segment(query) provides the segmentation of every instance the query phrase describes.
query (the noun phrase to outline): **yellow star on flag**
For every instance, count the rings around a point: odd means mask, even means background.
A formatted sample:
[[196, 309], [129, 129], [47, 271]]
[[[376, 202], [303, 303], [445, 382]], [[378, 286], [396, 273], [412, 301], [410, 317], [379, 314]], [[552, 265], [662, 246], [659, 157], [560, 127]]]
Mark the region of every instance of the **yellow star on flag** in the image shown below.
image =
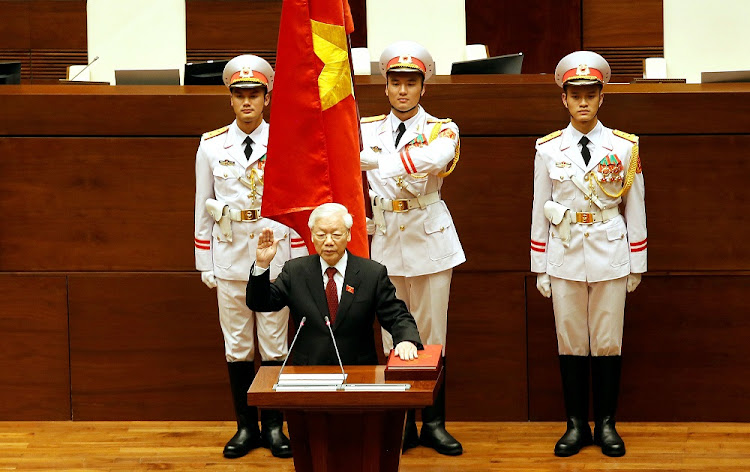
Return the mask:
[[313, 48], [316, 54], [325, 65], [318, 78], [319, 92], [323, 111], [332, 107], [353, 93], [350, 67], [348, 53], [348, 45], [346, 33], [344, 27], [311, 20], [313, 39]]

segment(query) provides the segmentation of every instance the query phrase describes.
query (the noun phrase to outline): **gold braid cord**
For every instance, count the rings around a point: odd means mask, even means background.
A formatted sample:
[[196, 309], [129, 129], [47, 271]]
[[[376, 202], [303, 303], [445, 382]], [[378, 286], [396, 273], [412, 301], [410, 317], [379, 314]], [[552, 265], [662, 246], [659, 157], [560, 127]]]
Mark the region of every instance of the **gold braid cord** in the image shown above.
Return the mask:
[[627, 193], [634, 181], [637, 169], [639, 166], [639, 147], [637, 143], [634, 143], [631, 152], [628, 169], [623, 186], [619, 192], [615, 194], [611, 194], [606, 190], [598, 179], [594, 179], [604, 194], [612, 198], [619, 198]]
[[[460, 154], [460, 138], [457, 138], [457, 144], [455, 154], [450, 167], [448, 170], [441, 172], [436, 176], [443, 178], [449, 176], [455, 169], [459, 160]], [[439, 122], [432, 128], [429, 142], [431, 142], [438, 137], [439, 133], [441, 132], [442, 124]]]

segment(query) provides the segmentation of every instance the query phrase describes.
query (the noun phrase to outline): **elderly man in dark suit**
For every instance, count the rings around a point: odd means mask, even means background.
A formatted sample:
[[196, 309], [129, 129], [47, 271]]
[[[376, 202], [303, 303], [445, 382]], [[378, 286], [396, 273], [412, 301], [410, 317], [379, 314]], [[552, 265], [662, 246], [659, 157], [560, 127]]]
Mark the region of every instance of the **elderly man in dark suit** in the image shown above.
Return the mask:
[[422, 347], [416, 323], [403, 301], [396, 298], [395, 289], [389, 279], [385, 266], [373, 261], [352, 255], [345, 249], [351, 238], [352, 217], [344, 205], [328, 203], [320, 206], [311, 213], [308, 224], [317, 254], [286, 261], [281, 273], [274, 282], [270, 283], [268, 267], [276, 252], [278, 241], [269, 227], [259, 237], [255, 262], [247, 288], [247, 305], [252, 310], [273, 311], [287, 305], [296, 326], [303, 317], [307, 317], [305, 327], [299, 334], [291, 360], [292, 365], [336, 365], [338, 361], [324, 318], [328, 315], [338, 345], [342, 362], [351, 365], [378, 364], [372, 325], [376, 315], [381, 326], [393, 336], [396, 354], [404, 360], [417, 358], [417, 349]]

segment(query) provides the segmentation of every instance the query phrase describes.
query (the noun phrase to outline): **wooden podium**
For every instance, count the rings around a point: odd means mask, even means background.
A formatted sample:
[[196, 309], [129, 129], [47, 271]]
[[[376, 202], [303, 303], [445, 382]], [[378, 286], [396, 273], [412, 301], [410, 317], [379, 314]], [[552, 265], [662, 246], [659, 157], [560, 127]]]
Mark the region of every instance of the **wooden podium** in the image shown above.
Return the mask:
[[[437, 380], [397, 381], [387, 383], [411, 383], [411, 388], [405, 391], [391, 392], [343, 391], [321, 392], [305, 391], [299, 392], [277, 392], [273, 390], [280, 368], [276, 366], [262, 366], [258, 372], [248, 392], [248, 404], [263, 408], [283, 409], [288, 424], [296, 471], [313, 472], [357, 471], [378, 472], [398, 471], [406, 409], [422, 407], [433, 404], [437, 389], [442, 381], [442, 370]], [[384, 376], [384, 366], [349, 366], [344, 368], [348, 375], [347, 383], [386, 383]], [[286, 366], [283, 373], [340, 373], [339, 366]]]

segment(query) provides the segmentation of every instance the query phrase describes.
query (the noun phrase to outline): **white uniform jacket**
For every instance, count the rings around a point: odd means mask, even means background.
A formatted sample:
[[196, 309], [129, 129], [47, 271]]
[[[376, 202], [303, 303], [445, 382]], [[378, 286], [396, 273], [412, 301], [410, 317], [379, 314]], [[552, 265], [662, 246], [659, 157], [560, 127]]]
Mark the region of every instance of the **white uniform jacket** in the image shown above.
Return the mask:
[[[644, 273], [647, 268], [647, 236], [644, 194], [644, 181], [639, 159], [630, 160], [638, 140], [636, 136], [611, 130], [599, 123], [588, 135], [597, 137], [590, 142], [595, 146], [589, 164], [585, 165], [571, 124], [564, 130], [553, 133], [537, 141], [534, 169], [534, 193], [531, 232], [531, 271], [568, 280], [595, 282], [617, 279], [631, 273]], [[550, 223], [544, 212], [545, 203], [551, 200], [567, 208], [566, 218], [571, 218], [569, 242], [562, 238], [559, 226]], [[606, 210], [611, 219], [591, 224], [575, 223], [576, 212], [602, 211], [599, 207], [588, 199], [579, 185], [591, 190], [604, 209], [620, 208], [620, 215], [614, 210]], [[612, 195], [616, 195], [622, 188], [630, 165], [637, 165], [635, 178], [629, 191], [618, 199], [604, 194], [597, 181]]]
[[[437, 200], [423, 208], [417, 207], [405, 212], [384, 211], [385, 227], [377, 227], [372, 241], [371, 254], [372, 259], [386, 266], [390, 276], [417, 276], [435, 273], [455, 267], [466, 260], [451, 216], [439, 193], [444, 179], [438, 176], [454, 158], [459, 141], [459, 131], [456, 125], [448, 120], [440, 120], [426, 113], [420, 105], [418, 113], [403, 135], [398, 147], [394, 147], [394, 136], [390, 117], [364, 119], [361, 128], [364, 147], [363, 160], [369, 153], [369, 159], [377, 159], [377, 168], [367, 172], [371, 198], [408, 199], [433, 195]], [[429, 143], [434, 126], [440, 127], [439, 135]]]
[[249, 161], [245, 156], [242, 145], [247, 135], [240, 130], [235, 122], [226, 127], [203, 134], [196, 156], [195, 230], [195, 253], [196, 269], [200, 271], [214, 270], [215, 277], [228, 280], [248, 281], [251, 266], [254, 261], [258, 234], [266, 227], [273, 228], [276, 238], [286, 238], [279, 243], [277, 254], [271, 263], [271, 277], [276, 278], [285, 262], [291, 258], [308, 254], [304, 242], [295, 231], [273, 220], [262, 218], [256, 221], [231, 221], [232, 241], [227, 241], [218, 224], [206, 209], [206, 199], [214, 199], [236, 210], [260, 210], [263, 190], [263, 175], [268, 137], [269, 126], [265, 121], [249, 135], [254, 143]]

